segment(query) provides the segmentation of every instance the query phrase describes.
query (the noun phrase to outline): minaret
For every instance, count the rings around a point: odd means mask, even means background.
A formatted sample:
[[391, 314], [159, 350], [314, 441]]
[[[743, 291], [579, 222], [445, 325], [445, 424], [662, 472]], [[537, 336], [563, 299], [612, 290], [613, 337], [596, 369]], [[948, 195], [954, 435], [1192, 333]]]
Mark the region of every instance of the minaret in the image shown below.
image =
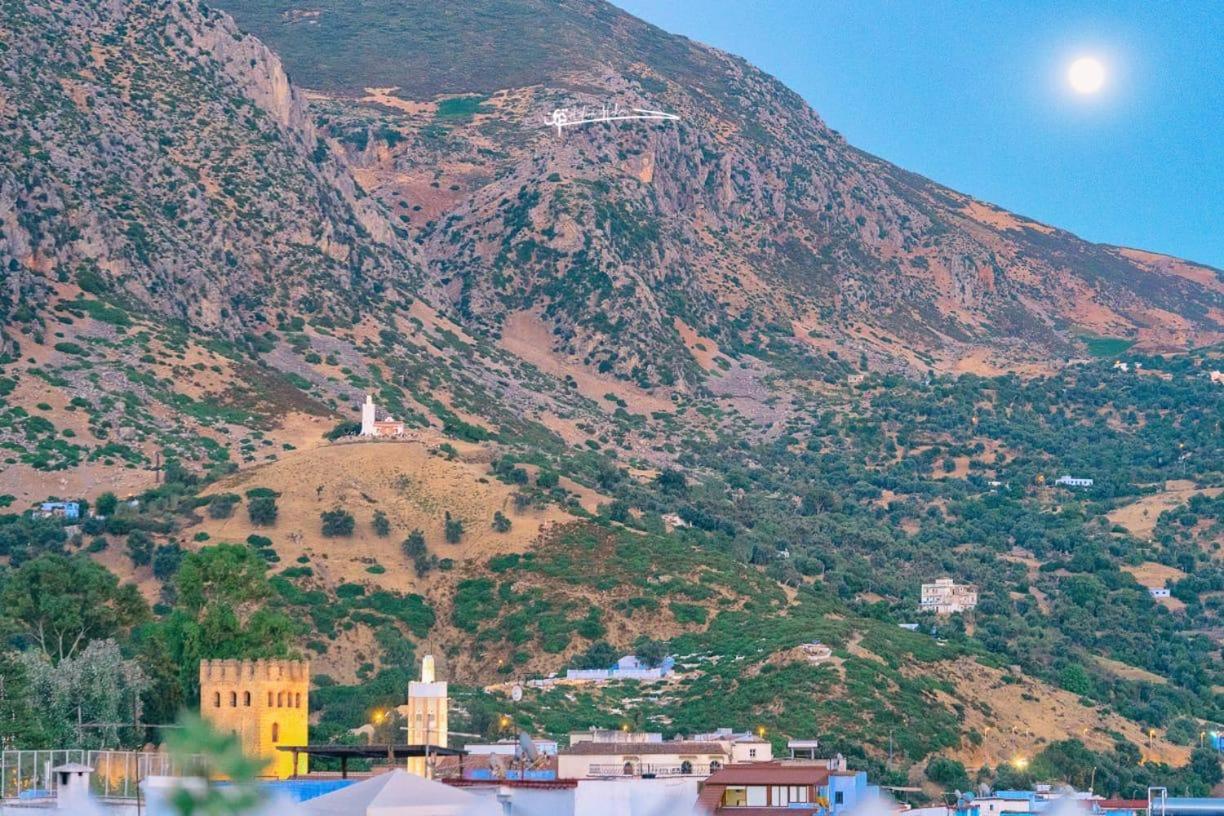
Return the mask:
[[[410, 681], [406, 711], [407, 743], [411, 745], [429, 745], [446, 747], [448, 743], [448, 682], [436, 680], [434, 657], [428, 654], [423, 657], [421, 667], [421, 681]], [[431, 771], [425, 757], [417, 758], [407, 759], [407, 770], [418, 775], [428, 777]]]
[[362, 424], [360, 436], [375, 436], [375, 424], [376, 414], [372, 394], [367, 394], [366, 399], [362, 407]]

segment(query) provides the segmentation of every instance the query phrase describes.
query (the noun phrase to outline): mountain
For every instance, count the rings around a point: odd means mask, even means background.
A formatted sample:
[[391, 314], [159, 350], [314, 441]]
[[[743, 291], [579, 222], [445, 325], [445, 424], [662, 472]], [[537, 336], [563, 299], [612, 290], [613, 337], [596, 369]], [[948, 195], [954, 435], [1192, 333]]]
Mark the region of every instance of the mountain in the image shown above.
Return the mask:
[[[784, 86], [739, 59], [653, 28], [601, 2], [228, 3], [37, 0], [0, 6], [0, 269], [0, 594], [21, 583], [28, 564], [62, 554], [91, 559], [139, 588], [153, 612], [138, 628], [114, 634], [150, 677], [149, 716], [168, 717], [191, 696], [198, 657], [310, 655], [321, 677], [313, 693], [322, 738], [343, 734], [400, 697], [413, 657], [430, 647], [460, 687], [462, 729], [493, 732], [508, 683], [666, 640], [685, 674], [663, 688], [529, 691], [515, 715], [544, 732], [632, 721], [671, 732], [762, 723], [775, 738], [813, 735], [896, 784], [923, 780], [923, 763], [940, 754], [995, 768], [1010, 754], [1073, 738], [1086, 743], [1109, 791], [1165, 781], [1156, 762], [1184, 765], [1200, 728], [1224, 718], [1221, 406], [1222, 283], [1218, 271], [1136, 250], [1097, 246], [945, 189], [852, 148]], [[982, 601], [972, 615], [934, 622], [915, 611], [919, 583], [946, 575], [978, 584]], [[665, 109], [680, 120], [548, 128], [554, 108], [608, 105]], [[407, 425], [406, 439], [371, 443], [351, 438], [364, 394]], [[104, 515], [76, 524], [26, 514], [50, 496], [102, 501]], [[20, 622], [0, 615], [5, 643], [30, 648]], [[1095, 479], [1083, 492], [1051, 485], [1064, 472]], [[823, 663], [807, 657], [814, 639], [831, 649]], [[896, 766], [884, 765], [897, 722]]]
[[[397, 204], [447, 297], [444, 307], [496, 334], [524, 310], [542, 316], [556, 352], [652, 385], [702, 377], [683, 341], [677, 320], [733, 353], [764, 347], [822, 354], [834, 345], [912, 364], [950, 366], [978, 346], [999, 349], [1005, 357], [1066, 357], [1084, 335], [1127, 338], [1150, 350], [1205, 345], [1224, 337], [1224, 281], [1216, 269], [1092, 243], [959, 194], [855, 149], [784, 85], [738, 58], [659, 30], [603, 2], [354, 3], [308, 8], [280, 0], [221, 4], [284, 56], [291, 76], [320, 95], [311, 95], [367, 188], [394, 210]], [[677, 125], [604, 124], [557, 133], [542, 124], [554, 107], [597, 108], [604, 104], [666, 110], [680, 116]]]

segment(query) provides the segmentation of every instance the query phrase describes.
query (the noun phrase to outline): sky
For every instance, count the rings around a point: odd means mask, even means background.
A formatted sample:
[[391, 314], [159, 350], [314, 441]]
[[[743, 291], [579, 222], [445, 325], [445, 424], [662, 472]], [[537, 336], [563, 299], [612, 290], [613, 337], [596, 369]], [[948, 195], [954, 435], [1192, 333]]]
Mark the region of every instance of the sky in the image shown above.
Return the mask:
[[[707, 0], [613, 0], [620, 7], [667, 30], [740, 55], [800, 93], [832, 128], [858, 147], [957, 190], [1037, 220], [1067, 229], [1089, 240], [1164, 252], [1224, 269], [1224, 0], [1102, 0], [1098, 2], [1031, 0]], [[1105, 66], [1106, 82], [1096, 95], [1075, 94], [1066, 76], [1071, 62], [1082, 56], [1093, 56]]]

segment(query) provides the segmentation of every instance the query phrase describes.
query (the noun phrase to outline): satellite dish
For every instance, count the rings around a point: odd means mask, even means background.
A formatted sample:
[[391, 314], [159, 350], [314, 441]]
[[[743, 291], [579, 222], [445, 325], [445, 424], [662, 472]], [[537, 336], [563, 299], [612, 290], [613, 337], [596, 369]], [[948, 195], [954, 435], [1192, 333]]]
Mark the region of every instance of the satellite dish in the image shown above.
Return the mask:
[[515, 702], [521, 702], [523, 695], [523, 690], [522, 686], [518, 684], [514, 684], [511, 689], [511, 699]]
[[533, 764], [539, 757], [539, 753], [531, 737], [525, 732], [520, 732], [518, 738], [521, 754], [529, 759]]
[[489, 755], [489, 762], [490, 772], [493, 777], [497, 779], [501, 779], [505, 777], [506, 769], [504, 756], [495, 753]]

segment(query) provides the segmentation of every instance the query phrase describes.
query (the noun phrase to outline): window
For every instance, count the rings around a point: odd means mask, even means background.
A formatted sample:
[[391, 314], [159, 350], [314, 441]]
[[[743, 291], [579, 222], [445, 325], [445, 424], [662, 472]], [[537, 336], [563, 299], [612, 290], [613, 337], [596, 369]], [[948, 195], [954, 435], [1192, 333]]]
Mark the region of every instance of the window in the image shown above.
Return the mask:
[[221, 695], [219, 691], [214, 694], [214, 705], [217, 709], [221, 707]]
[[767, 792], [768, 790], [766, 786], [748, 786], [746, 789], [746, 805], [750, 807], [767, 807]]
[[834, 804], [839, 805], [844, 804], [844, 792], [840, 791], [834, 792]]
[[295, 708], [301, 708], [301, 694], [296, 692], [295, 697]]
[[680, 769], [680, 773], [683, 775], [692, 775], [692, 763], [687, 760], [681, 762]]
[[710, 765], [710, 769], [711, 773], [715, 772], [721, 768], [721, 762], [717, 760], [711, 760]]
[[279, 708], [284, 706], [284, 692], [277, 692], [276, 705]]
[[267, 694], [267, 705], [270, 709], [274, 704], [274, 697], [273, 692], [269, 691]]
[[722, 805], [726, 807], [740, 807], [746, 805], [746, 788], [738, 786], [728, 786], [725, 790], [722, 799]]
[[279, 728], [279, 724], [274, 722], [272, 725], [272, 730], [271, 741], [274, 743], [279, 742], [280, 737]]
[[237, 707], [237, 699], [238, 699], [236, 691], [230, 691], [230, 707]]
[[247, 690], [244, 694], [244, 706], [250, 707], [252, 702], [251, 693]]
[[789, 798], [791, 803], [806, 803], [810, 801], [808, 786], [789, 786]]
[[751, 758], [755, 758], [757, 755], [757, 749], [751, 747], [748, 751], [748, 756]]
[[628, 776], [632, 776], [634, 772], [632, 762], [625, 762], [623, 768], [623, 775]]

